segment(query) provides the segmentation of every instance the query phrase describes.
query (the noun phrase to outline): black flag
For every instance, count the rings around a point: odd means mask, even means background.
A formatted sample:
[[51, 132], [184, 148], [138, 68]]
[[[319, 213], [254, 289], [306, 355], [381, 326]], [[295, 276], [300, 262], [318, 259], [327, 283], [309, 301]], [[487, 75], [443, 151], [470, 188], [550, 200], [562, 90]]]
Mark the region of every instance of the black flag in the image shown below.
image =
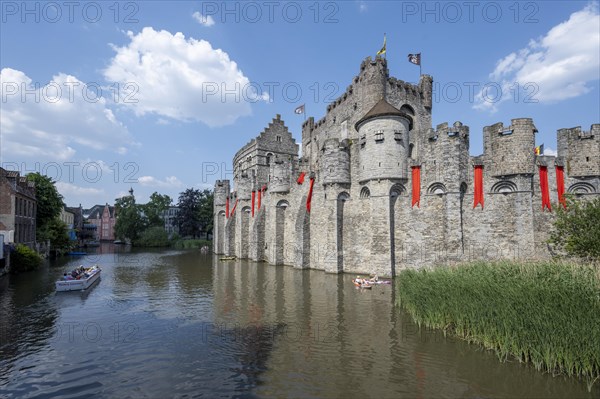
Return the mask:
[[418, 54], [409, 54], [408, 56], [408, 60], [409, 62], [420, 66], [421, 64], [421, 53], [416, 53]]

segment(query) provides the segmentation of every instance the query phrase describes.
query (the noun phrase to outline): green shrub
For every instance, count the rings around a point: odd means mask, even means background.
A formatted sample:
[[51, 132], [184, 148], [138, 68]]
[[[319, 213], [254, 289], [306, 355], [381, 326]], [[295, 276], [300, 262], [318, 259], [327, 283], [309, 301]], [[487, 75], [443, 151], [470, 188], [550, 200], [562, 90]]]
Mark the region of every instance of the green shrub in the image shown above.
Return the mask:
[[135, 246], [148, 247], [168, 247], [170, 243], [166, 232], [163, 227], [157, 227], [151, 227], [143, 231], [140, 235], [138, 239], [134, 243]]
[[11, 263], [10, 268], [11, 272], [16, 274], [37, 269], [41, 264], [43, 259], [37, 252], [22, 244], [17, 244], [16, 248], [11, 254]]
[[577, 200], [569, 195], [565, 196], [567, 206], [566, 210], [561, 206], [557, 206], [556, 219], [554, 225], [555, 229], [551, 235], [550, 242], [556, 245], [558, 249], [564, 250], [567, 254], [583, 258], [600, 259], [600, 197], [590, 201], [581, 200]]
[[532, 363], [537, 369], [555, 373], [561, 373], [586, 379], [590, 387], [600, 376], [600, 275], [596, 267], [552, 262], [523, 264], [504, 262], [491, 264], [479, 263], [452, 268], [441, 267], [430, 271], [403, 270], [398, 276], [397, 295], [400, 303], [413, 317], [418, 324], [434, 328], [441, 328], [470, 342], [478, 343], [495, 351], [500, 359], [516, 358], [520, 361]]

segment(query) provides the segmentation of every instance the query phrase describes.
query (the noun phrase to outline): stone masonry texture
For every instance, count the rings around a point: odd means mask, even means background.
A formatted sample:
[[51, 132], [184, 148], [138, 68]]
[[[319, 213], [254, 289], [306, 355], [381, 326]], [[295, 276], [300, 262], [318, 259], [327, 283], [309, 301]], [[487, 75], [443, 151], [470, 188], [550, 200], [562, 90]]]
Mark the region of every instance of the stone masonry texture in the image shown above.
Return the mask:
[[[214, 216], [215, 220], [214, 253], [300, 268], [320, 269], [332, 273], [348, 272], [393, 277], [399, 270], [477, 260], [518, 259], [543, 259], [552, 255], [547, 243], [554, 219], [554, 212], [542, 211], [539, 166], [547, 166], [552, 209], [558, 206], [556, 167], [564, 167], [565, 191], [581, 198], [592, 198], [600, 194], [600, 124], [594, 124], [588, 132], [579, 127], [557, 130], [558, 156], [536, 156], [534, 152], [536, 127], [530, 118], [518, 118], [484, 127], [484, 154], [474, 157], [469, 154], [469, 127], [459, 122], [432, 127], [432, 76], [422, 75], [417, 86], [389, 76], [386, 59], [368, 57], [361, 63], [359, 72], [343, 94], [327, 107], [325, 116], [316, 121], [310, 116], [302, 126], [302, 153], [279, 115], [255, 138], [238, 151], [233, 160], [234, 181], [222, 180], [215, 182]], [[473, 170], [475, 165], [483, 166], [484, 206], [473, 207]], [[421, 169], [420, 204], [411, 208], [412, 187], [411, 168], [416, 166]], [[310, 213], [306, 207], [310, 178], [315, 178]], [[256, 206], [252, 217], [251, 198], [261, 190], [261, 209]], [[237, 201], [235, 213], [226, 215], [226, 204], [228, 196], [231, 210]], [[302, 171], [306, 176], [302, 185], [295, 182]]]

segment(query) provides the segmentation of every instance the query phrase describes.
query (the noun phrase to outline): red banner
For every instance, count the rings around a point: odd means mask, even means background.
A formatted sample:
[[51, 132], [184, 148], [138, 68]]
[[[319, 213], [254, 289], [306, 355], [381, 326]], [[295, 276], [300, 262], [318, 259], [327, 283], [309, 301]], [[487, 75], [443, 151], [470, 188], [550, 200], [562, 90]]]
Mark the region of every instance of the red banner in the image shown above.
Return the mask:
[[564, 168], [561, 166], [556, 166], [556, 174], [557, 190], [559, 203], [566, 209], [566, 201], [564, 197], [565, 190], [564, 187]]
[[483, 165], [475, 165], [474, 168], [474, 200], [473, 209], [480, 203], [483, 210], [484, 206], [484, 202], [483, 183]]
[[316, 180], [312, 177], [311, 176], [310, 181], [309, 191], [308, 193], [306, 205], [307, 212], [310, 212], [311, 210], [311, 203], [313, 190], [314, 180]]
[[253, 189], [251, 196], [251, 214], [253, 218], [254, 216], [255, 198], [255, 192]]
[[540, 166], [539, 169], [540, 186], [542, 202], [542, 212], [546, 207], [550, 212], [551, 210], [548, 182], [547, 167], [545, 166]]
[[230, 217], [229, 216], [229, 195], [226, 199], [226, 218]]
[[237, 198], [234, 204], [233, 208], [230, 215], [232, 216], [234, 213], [238, 203], [238, 202]]
[[301, 185], [302, 184], [303, 184], [305, 176], [305, 172], [301, 172], [301, 173], [298, 178], [297, 180], [297, 184]]
[[420, 206], [420, 166], [413, 166], [412, 169], [412, 206], [413, 208], [416, 203], [419, 208]]
[[258, 193], [257, 207], [257, 211], [259, 211], [261, 207], [261, 194], [262, 190], [259, 190]]

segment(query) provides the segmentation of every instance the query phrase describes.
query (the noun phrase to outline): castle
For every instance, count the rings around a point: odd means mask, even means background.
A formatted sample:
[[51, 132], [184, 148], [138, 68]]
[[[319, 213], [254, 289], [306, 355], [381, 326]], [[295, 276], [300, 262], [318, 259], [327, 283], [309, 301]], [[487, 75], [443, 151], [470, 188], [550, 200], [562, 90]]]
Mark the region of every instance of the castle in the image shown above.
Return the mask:
[[600, 194], [600, 124], [594, 124], [587, 133], [579, 127], [558, 130], [558, 156], [538, 156], [534, 152], [536, 127], [530, 118], [512, 119], [509, 126], [499, 123], [484, 128], [484, 154], [474, 157], [469, 155], [469, 128], [460, 122], [432, 127], [432, 76], [422, 75], [417, 86], [389, 76], [386, 59], [368, 57], [362, 62], [359, 73], [341, 96], [328, 106], [326, 115], [317, 121], [310, 117], [302, 124], [302, 153], [279, 115], [255, 138], [238, 151], [233, 160], [233, 191], [229, 180], [217, 180], [214, 191], [214, 253], [335, 273], [371, 273], [390, 277], [403, 268], [482, 259], [533, 259], [551, 256], [547, 242], [554, 217], [553, 207], [560, 206], [563, 192], [581, 196], [594, 196]]

